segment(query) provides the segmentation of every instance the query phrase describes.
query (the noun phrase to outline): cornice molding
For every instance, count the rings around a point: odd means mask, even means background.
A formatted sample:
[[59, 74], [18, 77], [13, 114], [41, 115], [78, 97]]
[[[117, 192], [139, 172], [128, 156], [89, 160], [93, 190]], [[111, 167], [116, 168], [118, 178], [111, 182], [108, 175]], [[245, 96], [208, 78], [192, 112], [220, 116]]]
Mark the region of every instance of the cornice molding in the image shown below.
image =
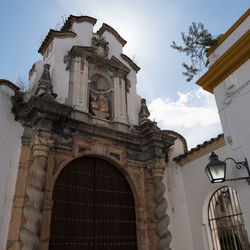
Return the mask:
[[183, 145], [184, 153], [188, 151], [188, 148], [186, 140], [183, 136], [175, 131], [169, 130], [162, 130], [163, 135], [164, 134], [167, 134], [172, 135], [181, 140]]
[[69, 52], [68, 56], [73, 57], [71, 58], [78, 57], [83, 57], [87, 59], [88, 61], [100, 66], [108, 70], [111, 70], [112, 68], [112, 71], [121, 73], [125, 76], [130, 72], [130, 68], [127, 67], [127, 66], [114, 56], [113, 56], [109, 59], [100, 57], [94, 53], [94, 49], [93, 47], [79, 46], [73, 46]]
[[121, 58], [128, 63], [131, 68], [137, 73], [140, 69], [141, 68], [137, 66], [127, 55], [123, 54], [121, 54]]
[[248, 9], [229, 29], [219, 40], [217, 44], [213, 47], [209, 49], [206, 55], [207, 55], [207, 57], [213, 53], [225, 40], [227, 38], [231, 35], [234, 30], [236, 30], [236, 27], [237, 29], [242, 22], [243, 24], [243, 22], [250, 14], [250, 9]]
[[61, 29], [61, 31], [69, 31], [71, 28], [74, 22], [75, 23], [80, 23], [87, 22], [93, 25], [95, 25], [97, 20], [97, 19], [94, 18], [89, 16], [78, 16], [70, 15], [66, 21], [65, 22]]
[[200, 145], [197, 145], [197, 147], [190, 150], [182, 155], [178, 156], [175, 158], [173, 159], [181, 166], [183, 166], [205, 155], [210, 153], [210, 152], [222, 147], [225, 145], [225, 141], [223, 133], [217, 136], [219, 137], [213, 138], [209, 141], [207, 141]]
[[72, 38], [76, 36], [77, 34], [71, 31], [58, 31], [50, 29], [50, 30], [46, 37], [42, 43], [38, 51], [40, 53], [43, 55], [46, 50], [50, 44], [54, 39], [55, 38], [60, 38], [58, 39], [67, 38]]
[[20, 87], [16, 85], [10, 81], [5, 79], [0, 79], [0, 86], [3, 85], [8, 87], [15, 91], [15, 92], [20, 90]]
[[151, 150], [157, 146], [165, 151], [174, 143], [175, 137], [165, 134], [161, 136], [161, 131], [156, 125], [156, 124], [150, 121], [142, 125], [137, 127], [134, 133], [117, 130], [115, 127], [107, 127], [96, 124], [75, 119], [71, 115], [73, 108], [64, 104], [61, 104], [52, 99], [47, 96], [32, 96], [28, 102], [24, 102], [23, 94], [14, 96], [12, 99], [13, 103], [13, 108], [12, 110], [15, 116], [15, 119], [25, 126], [35, 128], [40, 120], [45, 120], [50, 121], [53, 127], [51, 131], [70, 138], [73, 134], [86, 135], [93, 135], [100, 138], [112, 140], [113, 143], [117, 143], [121, 145], [126, 145], [129, 143], [134, 146], [129, 149], [135, 157], [139, 158], [137, 152], [143, 152], [144, 148], [148, 150], [148, 155], [154, 156], [163, 151]]
[[101, 27], [97, 32], [97, 34], [101, 36], [103, 35], [105, 31], [110, 32], [122, 45], [123, 46], [128, 42], [122, 38], [116, 30], [107, 24], [105, 23], [103, 23]]
[[211, 93], [213, 93], [213, 89], [218, 85], [232, 73], [236, 70], [250, 58], [250, 30], [248, 30], [244, 35], [213, 64], [211, 66], [209, 69], [196, 83], [200, 86], [205, 90]]

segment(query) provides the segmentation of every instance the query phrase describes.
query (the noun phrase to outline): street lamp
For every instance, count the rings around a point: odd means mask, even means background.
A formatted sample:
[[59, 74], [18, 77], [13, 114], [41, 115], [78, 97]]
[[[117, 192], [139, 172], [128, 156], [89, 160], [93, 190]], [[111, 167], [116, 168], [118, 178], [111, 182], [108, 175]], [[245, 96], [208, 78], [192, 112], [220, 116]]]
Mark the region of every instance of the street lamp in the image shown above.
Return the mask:
[[[236, 180], [246, 179], [249, 185], [250, 185], [250, 172], [247, 160], [245, 157], [245, 161], [240, 162], [236, 162], [233, 158], [227, 158], [223, 161], [221, 161], [218, 159], [218, 155], [217, 155], [213, 152], [212, 151], [210, 157], [209, 155], [209, 160], [210, 160], [206, 167], [205, 171], [211, 183], [221, 183], [225, 181], [229, 181]], [[243, 165], [247, 170], [248, 175], [247, 177], [243, 177], [230, 179], [226, 179], [226, 161], [231, 160], [235, 165], [236, 169], [241, 169]]]

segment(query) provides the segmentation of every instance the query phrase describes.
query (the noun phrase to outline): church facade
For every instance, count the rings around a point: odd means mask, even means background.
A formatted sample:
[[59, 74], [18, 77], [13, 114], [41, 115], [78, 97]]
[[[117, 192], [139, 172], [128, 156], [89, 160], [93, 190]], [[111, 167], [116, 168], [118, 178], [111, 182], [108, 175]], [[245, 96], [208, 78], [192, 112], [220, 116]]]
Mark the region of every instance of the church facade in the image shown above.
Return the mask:
[[29, 73], [30, 87], [28, 92], [22, 92], [7, 81], [2, 80], [2, 89], [10, 88], [9, 92], [13, 103], [12, 111], [19, 130], [15, 151], [20, 153], [20, 159], [13, 163], [13, 180], [12, 187], [13, 202], [7, 203], [3, 216], [10, 215], [1, 231], [7, 236], [6, 249], [67, 249], [71, 248], [86, 249], [165, 249], [169, 247], [171, 235], [167, 227], [169, 219], [166, 213], [167, 203], [164, 194], [163, 178], [167, 159], [167, 152], [176, 139], [170, 132], [160, 130], [155, 122], [150, 121], [145, 99], [141, 99], [136, 92], [136, 74], [139, 68], [131, 59], [122, 53], [122, 48], [126, 42], [113, 28], [105, 24], [94, 34], [93, 29], [96, 19], [85, 16], [70, 16], [60, 31], [50, 30], [39, 50], [44, 60], [35, 63]]

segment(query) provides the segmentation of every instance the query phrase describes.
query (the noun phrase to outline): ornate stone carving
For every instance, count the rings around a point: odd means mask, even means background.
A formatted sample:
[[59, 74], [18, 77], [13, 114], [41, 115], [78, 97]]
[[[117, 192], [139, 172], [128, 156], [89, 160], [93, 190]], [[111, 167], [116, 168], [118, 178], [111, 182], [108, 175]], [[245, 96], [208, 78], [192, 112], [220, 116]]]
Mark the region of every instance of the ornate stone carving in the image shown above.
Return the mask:
[[53, 173], [51, 174], [55, 175], [61, 163], [65, 161], [65, 158], [58, 157], [54, 157], [54, 164]]
[[26, 193], [28, 197], [28, 201], [23, 209], [23, 214], [26, 220], [26, 222], [20, 232], [20, 238], [23, 244], [22, 250], [40, 250], [40, 244], [39, 235], [42, 219], [42, 215], [41, 211], [43, 207], [44, 199], [44, 190], [46, 179], [46, 174], [45, 170], [47, 166], [48, 154], [50, 147], [53, 143], [48, 137], [42, 137], [36, 136], [32, 142], [31, 146], [33, 153], [33, 161], [30, 167], [29, 174], [29, 180], [26, 189]]
[[151, 171], [153, 182], [155, 188], [153, 196], [156, 203], [155, 214], [155, 215], [158, 220], [158, 224], [157, 222], [156, 229], [157, 233], [160, 238], [158, 244], [158, 250], [172, 250], [170, 249], [169, 245], [172, 239], [171, 234], [168, 230], [168, 226], [170, 221], [169, 217], [166, 213], [166, 212], [168, 205], [167, 201], [164, 196], [165, 191], [165, 187], [162, 181], [165, 168], [165, 159], [163, 158], [158, 158], [151, 164], [150, 164], [149, 168]]
[[94, 96], [96, 95], [91, 94], [91, 100], [90, 105], [92, 113], [96, 116], [102, 118], [107, 119], [109, 116], [108, 99], [105, 97], [104, 96], [102, 92], [99, 96]]
[[35, 95], [39, 96], [43, 96], [45, 95], [50, 96], [54, 98], [56, 98], [57, 94], [53, 93], [53, 87], [51, 81], [50, 72], [49, 74], [50, 65], [48, 64], [44, 64], [44, 70], [38, 83], [38, 86], [35, 92]]
[[106, 40], [102, 37], [98, 35], [97, 35], [92, 38], [92, 45], [94, 49], [94, 53], [100, 57], [105, 58], [108, 56], [109, 49], [108, 46], [108, 42], [106, 42]]
[[141, 124], [148, 120], [148, 118], [150, 115], [150, 113], [147, 107], [146, 103], [146, 99], [141, 99], [141, 108], [139, 114], [139, 123]]
[[69, 50], [68, 52], [64, 57], [63, 59], [64, 63], [65, 65], [66, 63], [66, 70], [69, 70], [71, 68], [72, 60], [72, 55], [71, 57]]
[[125, 85], [127, 93], [129, 93], [129, 91], [131, 87], [131, 81], [126, 78], [125, 81]]

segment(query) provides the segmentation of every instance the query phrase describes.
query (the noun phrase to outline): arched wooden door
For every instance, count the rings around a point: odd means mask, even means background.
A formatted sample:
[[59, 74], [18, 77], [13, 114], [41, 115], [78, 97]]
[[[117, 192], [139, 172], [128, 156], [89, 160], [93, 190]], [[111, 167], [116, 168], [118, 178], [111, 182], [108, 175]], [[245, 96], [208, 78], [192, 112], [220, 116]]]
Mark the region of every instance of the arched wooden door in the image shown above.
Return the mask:
[[52, 210], [51, 221], [51, 228], [49, 246], [50, 250], [137, 250], [136, 229], [135, 206], [133, 195], [130, 187], [126, 179], [118, 169], [108, 162], [102, 159], [89, 157], [87, 158], [80, 158], [73, 161], [66, 166], [60, 174], [56, 182], [53, 193], [53, 198], [54, 202]]

